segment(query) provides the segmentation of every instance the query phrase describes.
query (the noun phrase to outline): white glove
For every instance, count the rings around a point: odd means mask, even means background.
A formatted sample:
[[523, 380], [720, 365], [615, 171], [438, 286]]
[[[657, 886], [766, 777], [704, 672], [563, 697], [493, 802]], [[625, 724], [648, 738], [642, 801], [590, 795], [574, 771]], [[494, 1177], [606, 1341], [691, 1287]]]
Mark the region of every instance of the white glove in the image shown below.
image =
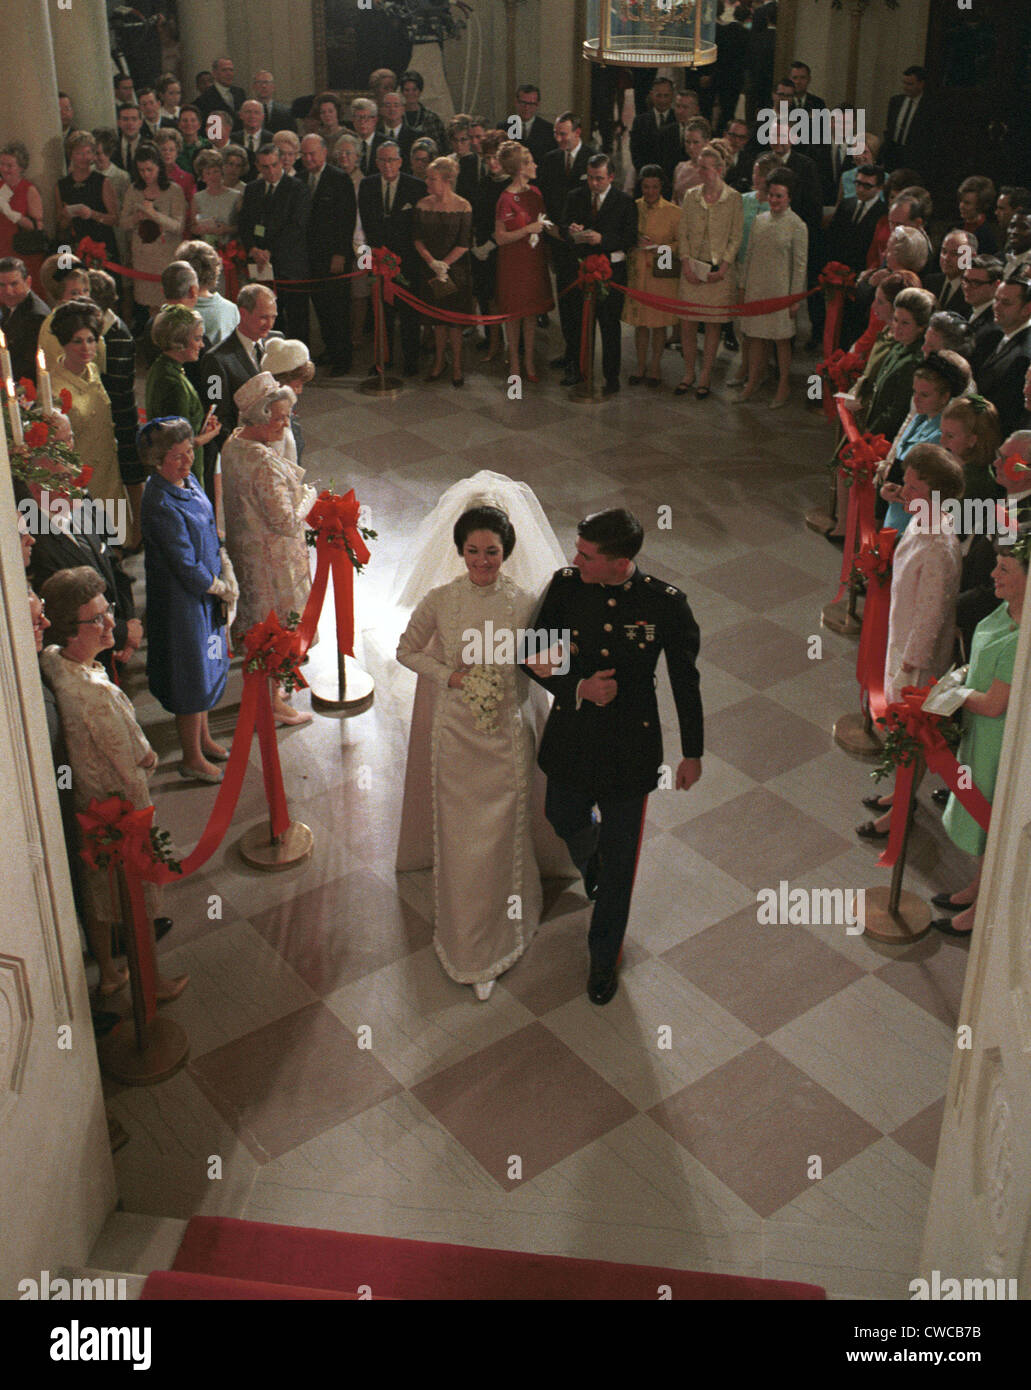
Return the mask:
[[482, 245], [471, 247], [471, 254], [479, 260], [483, 261], [487, 259], [492, 251], [496, 249], [496, 245], [493, 240], [489, 240]]
[[215, 577], [212, 582], [207, 591], [208, 594], [221, 599], [227, 599], [230, 593], [229, 587], [221, 577]]
[[20, 222], [22, 214], [11, 209], [8, 202], [0, 200], [0, 212], [13, 223], [16, 224]]
[[224, 547], [220, 547], [219, 553], [221, 562], [221, 579], [227, 587], [227, 597], [233, 601], [238, 600], [240, 592], [239, 585], [229, 557]]
[[450, 268], [445, 261], [438, 260], [430, 260], [430, 267], [433, 271], [436, 277], [444, 281], [448, 276]]
[[299, 523], [303, 523], [318, 497], [318, 492], [314, 487], [307, 485], [303, 485], [301, 500], [298, 509], [297, 518]]

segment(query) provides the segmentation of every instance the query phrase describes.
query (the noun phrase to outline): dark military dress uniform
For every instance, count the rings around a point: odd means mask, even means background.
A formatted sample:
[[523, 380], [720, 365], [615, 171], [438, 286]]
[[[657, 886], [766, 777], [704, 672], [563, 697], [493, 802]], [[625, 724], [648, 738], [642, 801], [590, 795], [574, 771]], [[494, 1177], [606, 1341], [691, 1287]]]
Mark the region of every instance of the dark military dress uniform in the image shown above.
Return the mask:
[[[539, 680], [555, 697], [539, 751], [539, 764], [548, 777], [546, 809], [549, 821], [564, 840], [590, 891], [597, 880], [596, 900], [588, 940], [593, 969], [614, 970], [625, 933], [647, 797], [658, 783], [662, 758], [662, 738], [655, 686], [655, 670], [660, 652], [664, 651], [680, 724], [682, 757], [702, 758], [703, 718], [696, 661], [700, 634], [683, 591], [638, 570], [616, 586], [584, 583], [578, 569], [571, 567], [556, 572], [543, 601], [535, 627], [568, 631], [570, 670]], [[613, 668], [618, 695], [605, 707], [584, 699], [577, 708], [578, 682]], [[596, 805], [602, 817], [599, 826], [592, 812]]]

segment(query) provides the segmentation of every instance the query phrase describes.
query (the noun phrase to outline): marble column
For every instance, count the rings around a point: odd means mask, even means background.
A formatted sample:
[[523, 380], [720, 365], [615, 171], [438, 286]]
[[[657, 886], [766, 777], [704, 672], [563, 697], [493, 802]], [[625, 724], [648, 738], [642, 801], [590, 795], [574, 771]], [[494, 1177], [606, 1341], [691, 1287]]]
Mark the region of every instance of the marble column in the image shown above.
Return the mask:
[[6, 139], [20, 139], [30, 151], [28, 176], [41, 192], [48, 232], [53, 232], [55, 183], [64, 173], [57, 81], [47, 0], [20, 0], [15, 17], [12, 6], [5, 9], [0, 20], [0, 38], [5, 52], [20, 54], [17, 79], [0, 83], [0, 126]]
[[[190, 103], [196, 94], [194, 79], [198, 71], [210, 69], [214, 59], [223, 54], [236, 59], [236, 55], [231, 51], [227, 35], [226, 8], [222, 0], [179, 0], [178, 7], [183, 78], [183, 102]], [[249, 87], [249, 74], [237, 72], [234, 85]]]
[[114, 64], [111, 57], [105, 0], [69, 0], [67, 9], [57, 4], [50, 7], [50, 23], [58, 88], [68, 93], [73, 102], [76, 128], [88, 130], [115, 126], [115, 105], [113, 87]]

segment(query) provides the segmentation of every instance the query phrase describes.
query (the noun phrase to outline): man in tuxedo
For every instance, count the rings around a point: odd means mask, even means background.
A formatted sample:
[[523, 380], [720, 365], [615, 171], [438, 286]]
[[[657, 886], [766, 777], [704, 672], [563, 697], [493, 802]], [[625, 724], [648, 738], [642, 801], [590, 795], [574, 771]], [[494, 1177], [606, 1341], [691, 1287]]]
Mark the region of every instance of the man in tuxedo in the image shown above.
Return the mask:
[[264, 146], [273, 142], [273, 132], [263, 127], [264, 107], [257, 99], [248, 99], [242, 103], [239, 113], [239, 125], [230, 132], [230, 141], [242, 147], [248, 154], [248, 170], [243, 181], [248, 182], [257, 177], [258, 171], [257, 158], [259, 150]]
[[[410, 172], [410, 156], [412, 144], [418, 137], [414, 130], [405, 124], [403, 100], [399, 93], [393, 91], [384, 94], [379, 107], [379, 128], [377, 145], [388, 139], [397, 144], [401, 152], [403, 171]], [[441, 147], [441, 154], [446, 151]]]
[[[560, 224], [563, 237], [579, 262], [594, 254], [603, 254], [609, 257], [614, 283], [627, 284], [627, 254], [636, 245], [638, 234], [637, 209], [633, 199], [613, 186], [614, 172], [609, 155], [597, 154], [589, 157], [585, 182], [577, 186], [567, 197]], [[601, 332], [604, 396], [612, 396], [620, 390], [622, 294], [611, 290], [604, 298], [596, 299], [596, 320]], [[569, 358], [562, 385], [575, 385], [580, 379], [579, 364], [581, 331], [582, 293], [574, 289], [565, 298], [571, 301]]]
[[351, 124], [359, 142], [358, 155], [359, 166], [364, 176], [368, 177], [376, 172], [375, 151], [378, 144], [382, 143], [383, 136], [377, 139], [376, 127], [378, 116], [378, 108], [374, 102], [366, 98], [356, 98], [351, 104]]
[[11, 373], [15, 384], [23, 377], [35, 382], [37, 367], [36, 356], [40, 326], [50, 313], [44, 302], [32, 290], [26, 266], [18, 257], [10, 256], [0, 259], [0, 321], [11, 360]]
[[1003, 263], [995, 257], [975, 256], [969, 268], [962, 273], [963, 296], [968, 308], [967, 323], [972, 345], [969, 361], [976, 381], [979, 368], [1001, 337], [1003, 332], [996, 323], [993, 310], [996, 289], [1003, 277]]
[[588, 160], [596, 151], [583, 143], [580, 117], [575, 112], [565, 111], [556, 119], [554, 132], [558, 148], [546, 154], [539, 168], [536, 182], [544, 198], [546, 215], [556, 228], [548, 239], [558, 295], [557, 300], [565, 347], [562, 355], [552, 360], [550, 366], [574, 372], [578, 371], [576, 360], [579, 320], [570, 303], [572, 295], [562, 293], [577, 277], [579, 261], [573, 249], [563, 238], [560, 230], [569, 193], [586, 182]]
[[539, 89], [534, 84], [524, 84], [517, 88], [515, 96], [515, 112], [519, 123], [513, 122], [512, 115], [497, 123], [497, 128], [506, 131], [511, 139], [515, 139], [530, 149], [536, 163], [540, 165], [545, 155], [557, 147], [552, 125], [538, 114], [540, 99]]
[[686, 791], [702, 776], [703, 716], [696, 665], [700, 633], [683, 592], [639, 570], [634, 562], [644, 538], [640, 521], [625, 509], [612, 509], [580, 520], [574, 564], [556, 573], [544, 598], [534, 626], [566, 633], [568, 672], [559, 674], [543, 661], [527, 665], [528, 673], [556, 697], [541, 741], [539, 764], [547, 775], [546, 815], [567, 845], [594, 905], [588, 937], [590, 964], [587, 993], [592, 1003], [604, 1006], [616, 992], [618, 963], [627, 922], [648, 794], [658, 785], [662, 762], [662, 739], [654, 676], [660, 652], [664, 652], [679, 723], [682, 758], [676, 769], [675, 788]]
[[285, 103], [275, 100], [275, 81], [272, 73], [266, 70], [262, 70], [254, 74], [252, 81], [252, 97], [262, 104], [262, 127], [273, 134], [283, 130], [295, 131], [296, 127], [289, 108]]
[[976, 371], [976, 381], [979, 392], [997, 407], [1001, 432], [1006, 436], [1018, 427], [1024, 410], [1023, 384], [1031, 359], [1031, 282], [1018, 276], [1001, 280], [996, 287], [993, 310], [997, 325], [1003, 334]]
[[155, 143], [162, 128], [161, 109], [161, 104], [156, 92], [153, 88], [146, 87], [141, 89], [138, 95], [138, 102], [141, 118], [141, 127], [140, 131], [141, 139], [148, 143]]
[[195, 104], [204, 118], [214, 110], [224, 110], [234, 117], [247, 97], [242, 87], [232, 85], [235, 72], [233, 61], [225, 55], [214, 60], [212, 67], [213, 82], [198, 95]]
[[755, 160], [750, 151], [751, 128], [746, 121], [732, 117], [727, 123], [723, 137], [732, 152], [732, 158], [728, 161], [724, 176], [724, 180], [729, 186], [742, 193], [750, 191], [752, 187], [752, 174]]
[[917, 169], [927, 178], [932, 167], [936, 132], [936, 117], [931, 99], [925, 94], [926, 70], [915, 65], [906, 69], [902, 77], [902, 92], [893, 96], [889, 102], [887, 119], [880, 156], [881, 162], [889, 172], [901, 166]]
[[133, 77], [126, 73], [119, 73], [115, 76], [113, 86], [116, 111], [123, 105], [136, 105], [137, 101], [134, 89]]
[[214, 405], [221, 427], [216, 443], [220, 450], [238, 424], [238, 413], [234, 398], [235, 393], [243, 383], [258, 373], [266, 339], [271, 336], [277, 313], [276, 295], [269, 288], [258, 283], [250, 283], [240, 291], [237, 302], [240, 319], [236, 329], [202, 356], [201, 373], [206, 383], [204, 399], [209, 405]]
[[808, 64], [800, 60], [795, 60], [790, 66], [789, 77], [794, 89], [794, 94], [790, 101], [791, 109], [803, 109], [809, 112], [825, 109], [826, 104], [823, 99], [809, 91], [809, 85], [811, 78], [811, 70]]
[[133, 161], [141, 140], [142, 117], [139, 108], [134, 105], [123, 105], [118, 111], [117, 117], [118, 131], [118, 141], [116, 150], [112, 153], [112, 162], [131, 174], [133, 170]]
[[1001, 186], [996, 201], [996, 220], [998, 224], [1000, 235], [1005, 236], [1009, 222], [1015, 212], [1019, 210], [1031, 212], [1031, 190], [1022, 187], [1008, 186]]
[[673, 83], [668, 78], [656, 78], [649, 95], [651, 109], [646, 109], [635, 116], [631, 129], [630, 142], [631, 159], [639, 180], [640, 170], [648, 164], [659, 164], [667, 174], [670, 183], [677, 158], [682, 156], [676, 145], [681, 132], [673, 107], [674, 91]]
[[1010, 217], [1005, 234], [1005, 273], [1008, 278], [1018, 272], [1026, 275], [1031, 264], [1031, 211], [1016, 209]]
[[[307, 238], [310, 273], [315, 280], [346, 274], [350, 268], [357, 211], [357, 199], [351, 178], [340, 169], [328, 164], [326, 143], [319, 134], [308, 134], [301, 142], [301, 159], [306, 172], [311, 204]], [[334, 377], [350, 372], [352, 357], [349, 281], [337, 280], [311, 287], [311, 295], [325, 347], [324, 360]]]
[[[825, 236], [826, 259], [847, 264], [859, 275], [863, 274], [874, 233], [885, 206], [882, 194], [886, 172], [878, 165], [868, 164], [860, 167], [856, 174], [856, 195], [838, 204]], [[867, 322], [872, 296], [865, 293], [858, 299], [851, 297], [846, 299], [843, 318], [842, 343], [851, 343], [861, 334]], [[825, 316], [816, 311], [817, 319], [822, 323]]]
[[[264, 271], [269, 265], [276, 280], [304, 280], [309, 277], [307, 227], [310, 210], [310, 196], [305, 180], [285, 177], [280, 151], [273, 143], [258, 151], [259, 177], [245, 186], [238, 217], [238, 238], [248, 253], [248, 259]], [[293, 289], [284, 286], [279, 289], [281, 317], [280, 328], [287, 336], [308, 342], [308, 296], [306, 288]]]
[[969, 266], [977, 252], [976, 240], [970, 233], [958, 228], [946, 234], [942, 241], [939, 254], [939, 271], [923, 275], [924, 287], [937, 297], [939, 308], [967, 318], [970, 312], [970, 306], [963, 294], [963, 261]]
[[[427, 191], [423, 181], [401, 172], [401, 153], [397, 143], [385, 141], [377, 147], [376, 160], [379, 172], [362, 180], [358, 190], [358, 211], [367, 242], [372, 247], [387, 247], [400, 257], [402, 274], [411, 286], [418, 283], [420, 260], [414, 246], [413, 230], [415, 206]], [[415, 376], [418, 372], [419, 338], [419, 319], [417, 313], [406, 305], [384, 305], [388, 366], [392, 361], [395, 319], [400, 319], [400, 333], [405, 376]]]

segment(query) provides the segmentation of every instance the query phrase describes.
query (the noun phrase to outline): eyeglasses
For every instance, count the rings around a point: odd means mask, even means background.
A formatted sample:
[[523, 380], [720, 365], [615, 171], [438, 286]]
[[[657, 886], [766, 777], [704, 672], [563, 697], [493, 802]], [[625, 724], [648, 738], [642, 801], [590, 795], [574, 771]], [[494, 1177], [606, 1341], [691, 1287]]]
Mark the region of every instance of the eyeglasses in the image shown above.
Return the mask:
[[114, 607], [108, 604], [102, 612], [87, 620], [78, 620], [75, 626], [90, 625], [102, 627], [108, 618], [114, 619]]
[[993, 283], [990, 279], [977, 279], [968, 274], [965, 274], [961, 277], [962, 283], [974, 286], [985, 286]]
[[856, 187], [867, 188], [875, 188], [878, 186], [876, 181], [868, 179], [859, 179], [857, 178], [855, 182]]

